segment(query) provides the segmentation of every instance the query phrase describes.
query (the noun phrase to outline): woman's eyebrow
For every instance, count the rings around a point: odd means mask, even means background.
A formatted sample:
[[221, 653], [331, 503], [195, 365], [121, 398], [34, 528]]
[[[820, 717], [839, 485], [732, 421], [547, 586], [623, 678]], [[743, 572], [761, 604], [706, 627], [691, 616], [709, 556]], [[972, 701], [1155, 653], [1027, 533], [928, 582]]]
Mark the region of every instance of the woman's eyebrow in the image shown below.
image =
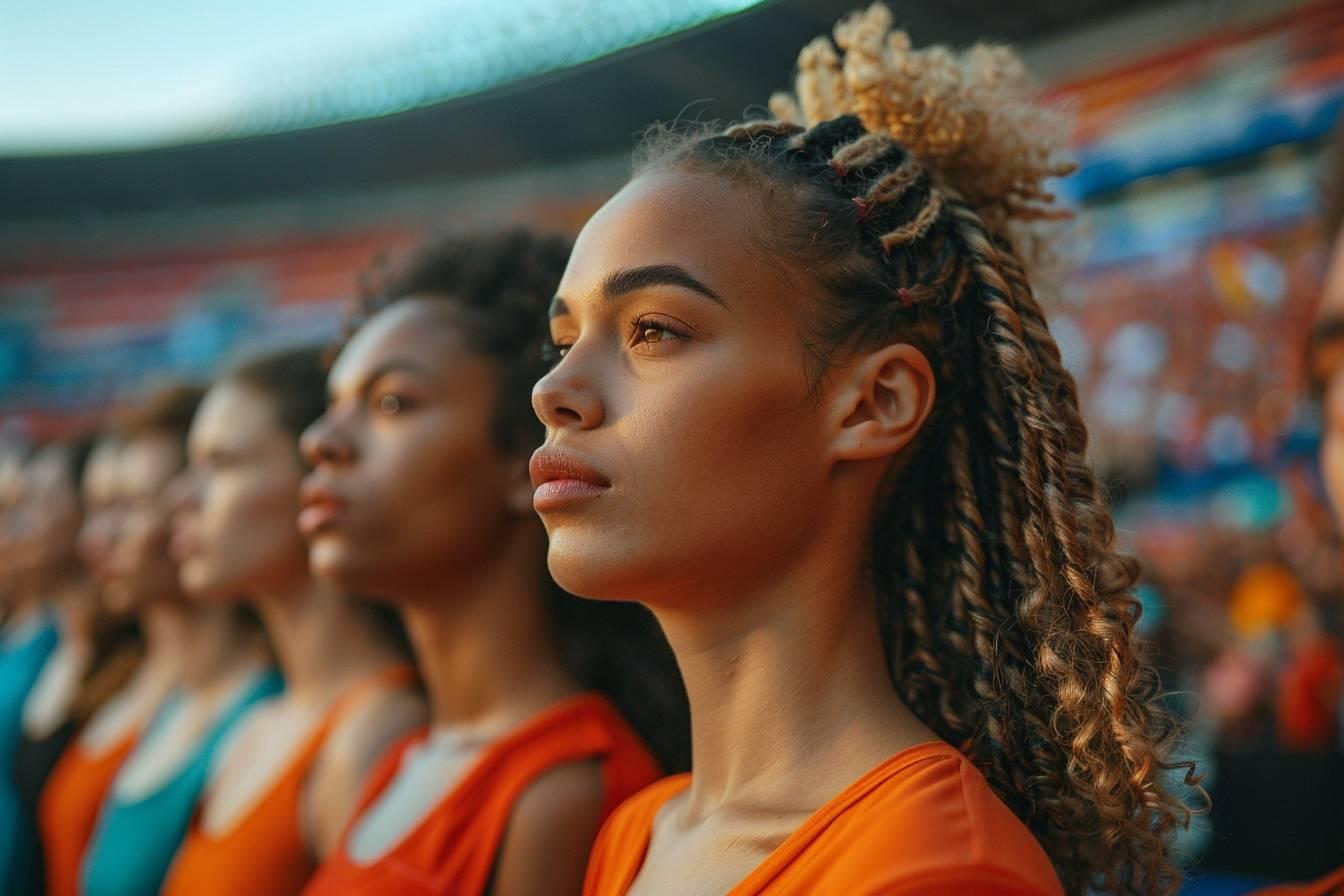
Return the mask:
[[698, 293], [727, 308], [727, 302], [713, 290], [698, 280], [683, 268], [672, 264], [656, 264], [612, 272], [604, 278], [601, 290], [606, 299], [613, 299], [628, 293], [653, 286], [674, 286]]
[[[359, 379], [353, 391], [357, 395], [365, 395], [372, 386], [381, 378], [391, 373], [400, 372], [421, 376], [429, 376], [428, 371], [421, 365], [414, 361], [401, 359], [392, 359], [380, 364]], [[335, 384], [329, 384], [328, 391], [328, 403], [334, 403], [338, 396], [339, 389], [333, 388]]]

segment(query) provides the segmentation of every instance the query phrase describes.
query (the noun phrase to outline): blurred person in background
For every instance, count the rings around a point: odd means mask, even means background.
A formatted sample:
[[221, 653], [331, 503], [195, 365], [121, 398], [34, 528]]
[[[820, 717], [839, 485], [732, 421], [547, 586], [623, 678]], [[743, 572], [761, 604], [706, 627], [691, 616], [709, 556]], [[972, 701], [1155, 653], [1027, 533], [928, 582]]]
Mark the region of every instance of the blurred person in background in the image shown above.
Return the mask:
[[1279, 745], [1291, 752], [1338, 751], [1341, 744], [1340, 718], [1344, 691], [1344, 657], [1336, 640], [1322, 624], [1321, 612], [1314, 604], [1306, 603], [1286, 631], [1288, 662], [1277, 684], [1277, 733]]
[[326, 402], [326, 370], [320, 349], [299, 348], [263, 356], [232, 369], [211, 387], [196, 415], [189, 437], [190, 466], [172, 488], [177, 495], [173, 544], [183, 588], [196, 602], [247, 600], [259, 611], [286, 684], [284, 692], [249, 714], [231, 738], [162, 890], [168, 896], [203, 896], [247, 893], [251, 896], [295, 896], [345, 829], [369, 767], [395, 740], [425, 720], [424, 701], [410, 689], [416, 673], [386, 623], [373, 608], [310, 576], [307, 545], [296, 527], [300, 482], [306, 470], [297, 445], [302, 431], [323, 413]]
[[29, 452], [27, 448], [11, 439], [2, 439], [0, 443], [0, 628], [6, 624], [16, 603], [19, 586], [16, 564], [18, 553], [15, 549], [14, 537], [19, 519], [18, 506], [23, 490], [23, 467]]
[[1283, 563], [1272, 561], [1249, 564], [1233, 587], [1225, 610], [1224, 645], [1206, 670], [1202, 690], [1205, 697], [1204, 708], [1218, 728], [1220, 745], [1225, 750], [1250, 750], [1268, 746], [1274, 732], [1274, 679], [1283, 663], [1285, 647], [1284, 632], [1303, 611], [1306, 596], [1296, 576]]
[[60, 479], [63, 446], [51, 445], [37, 452], [10, 473], [14, 477], [7, 492], [4, 516], [3, 549], [8, 582], [5, 624], [0, 632], [0, 887], [6, 893], [27, 893], [31, 885], [31, 835], [13, 772], [13, 764], [21, 738], [25, 705], [46, 661], [58, 644], [58, 629], [47, 599], [70, 584], [71, 570], [64, 568], [64, 558], [48, 563], [49, 554], [57, 551], [42, 538], [48, 529], [44, 501], [52, 496], [54, 481]]
[[393, 748], [374, 773], [353, 825], [304, 892], [309, 896], [357, 892], [511, 896], [578, 894], [591, 844], [603, 819], [619, 802], [659, 776], [658, 764], [621, 710], [658, 745], [674, 735], [666, 763], [683, 762], [684, 702], [670, 654], [651, 618], [639, 608], [611, 606], [595, 613], [555, 588], [545, 570], [546, 536], [532, 508], [527, 459], [541, 437], [528, 397], [542, 366], [545, 315], [570, 249], [568, 240], [518, 231], [430, 243], [399, 269], [370, 281], [365, 316], [336, 358], [329, 377], [329, 408], [302, 439], [311, 466], [301, 518], [315, 573], [348, 591], [384, 599], [397, 607], [405, 623], [430, 697], [431, 725]]
[[594, 599], [638, 601], [654, 609], [682, 665], [692, 705], [694, 772], [652, 786], [616, 811], [594, 847], [585, 894], [951, 894], [1174, 893], [1180, 884], [1167, 844], [1191, 813], [1162, 779], [1175, 729], [1156, 699], [1160, 685], [1135, 634], [1134, 562], [1118, 552], [1102, 488], [1083, 457], [1087, 439], [1074, 388], [1027, 279], [1034, 253], [1014, 225], [1058, 214], [1044, 181], [1062, 173], [1063, 125], [1042, 109], [1019, 61], [1006, 47], [914, 50], [883, 5], [847, 19], [799, 56], [797, 93], [771, 102], [775, 119], [652, 137], [633, 179], [583, 227], [551, 311], [555, 365], [533, 392], [548, 442], [533, 458], [535, 501], [550, 534], [549, 567], [562, 587]]
[[12, 774], [25, 812], [21, 854], [10, 876], [10, 893], [45, 892], [41, 847], [36, 837], [42, 792], [53, 768], [78, 728], [114, 693], [125, 685], [135, 668], [140, 652], [135, 633], [127, 618], [114, 618], [103, 609], [95, 582], [79, 552], [80, 534], [87, 519], [81, 493], [95, 499], [105, 490], [114, 456], [106, 450], [111, 443], [88, 437], [44, 446], [28, 465], [28, 537], [33, 545], [28, 571], [35, 590], [45, 595], [58, 629], [59, 641], [44, 665], [24, 705], [20, 738], [15, 751]]
[[[1277, 731], [1282, 745], [1291, 750], [1308, 784], [1300, 788], [1275, 788], [1288, 791], [1285, 816], [1291, 830], [1300, 832], [1286, 849], [1303, 853], [1303, 865], [1335, 865], [1336, 870], [1310, 885], [1275, 887], [1260, 891], [1258, 896], [1336, 896], [1344, 891], [1344, 826], [1340, 812], [1340, 794], [1344, 792], [1344, 732], [1339, 728], [1344, 714], [1344, 652], [1339, 641], [1339, 618], [1329, 627], [1323, 625], [1322, 608], [1308, 605], [1286, 629], [1288, 660], [1279, 680]], [[1307, 353], [1307, 371], [1322, 403], [1321, 470], [1338, 528], [1344, 525], [1344, 116], [1340, 118], [1325, 153], [1322, 198], [1322, 231], [1328, 250], [1323, 290]]]
[[[1344, 116], [1341, 117], [1325, 155], [1323, 190], [1323, 231], [1329, 250], [1322, 296], [1308, 351], [1307, 370], [1321, 397], [1323, 413], [1321, 469], [1337, 524], [1344, 526]], [[1291, 702], [1294, 720], [1288, 727], [1299, 729], [1289, 736], [1304, 742], [1324, 743], [1326, 727], [1334, 727], [1333, 744], [1344, 749], [1344, 732], [1339, 729], [1344, 713], [1344, 661], [1339, 644], [1320, 623], [1319, 615], [1315, 612], [1295, 630], [1294, 663], [1286, 677], [1285, 698]], [[1315, 716], [1315, 723], [1307, 725], [1305, 715]], [[1316, 727], [1316, 734], [1306, 732], [1303, 727]]]
[[[139, 614], [149, 650], [143, 675], [132, 681], [125, 700], [107, 706], [74, 746], [101, 755], [144, 726], [126, 760], [117, 768], [79, 869], [79, 891], [90, 896], [149, 896], [158, 892], [202, 792], [221, 742], [258, 701], [279, 691], [280, 683], [258, 624], [234, 604], [193, 604], [181, 593], [177, 565], [169, 555], [170, 505], [165, 486], [184, 466], [186, 435], [202, 392], [197, 388], [180, 387], [159, 392], [122, 420], [119, 430], [115, 536], [108, 549], [105, 595], [114, 611]], [[158, 697], [152, 718], [145, 722], [146, 696]]]
[[[120, 438], [111, 427], [102, 434], [89, 455], [81, 485], [83, 519], [78, 538], [79, 553], [92, 578], [98, 605], [94, 653], [102, 654], [104, 640], [119, 644], [108, 656], [99, 679], [88, 678], [83, 696], [70, 706], [80, 725], [48, 774], [39, 798], [37, 814], [45, 872], [45, 891], [53, 896], [77, 896], [78, 870], [100, 808], [116, 769], [128, 754], [143, 725], [176, 679], [180, 650], [160, 637], [146, 645], [138, 625], [130, 631], [120, 627], [117, 620], [139, 621], [135, 609], [110, 599], [105, 586], [109, 580], [108, 559], [118, 531], [121, 461]], [[99, 701], [97, 692], [123, 675], [121, 666], [129, 666], [124, 683]], [[147, 607], [140, 615], [153, 616], [154, 611]], [[189, 393], [184, 400], [195, 401]]]

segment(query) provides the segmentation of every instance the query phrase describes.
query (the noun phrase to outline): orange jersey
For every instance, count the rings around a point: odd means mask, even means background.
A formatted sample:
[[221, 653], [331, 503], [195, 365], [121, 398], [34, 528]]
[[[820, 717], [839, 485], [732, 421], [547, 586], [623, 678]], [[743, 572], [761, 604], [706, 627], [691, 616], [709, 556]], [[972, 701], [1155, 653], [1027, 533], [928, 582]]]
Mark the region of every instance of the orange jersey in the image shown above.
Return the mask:
[[[903, 750], [861, 778], [815, 813], [727, 896], [1028, 896], [1062, 896], [1063, 889], [1047, 855], [1023, 823], [993, 794], [983, 776], [954, 747], [934, 742]], [[583, 896], [624, 896], [641, 868], [658, 808], [690, 785], [690, 775], [680, 775], [658, 782], [623, 805], [600, 832], [589, 866]]]
[[301, 806], [304, 784], [328, 736], [344, 716], [372, 688], [408, 684], [415, 679], [415, 670], [409, 665], [390, 667], [353, 686], [329, 709], [290, 764], [255, 805], [246, 810], [238, 820], [222, 833], [206, 832], [197, 819], [192, 822], [162, 888], [162, 896], [208, 896], [247, 893], [251, 896], [294, 896], [300, 892], [317, 867], [301, 827]]
[[120, 766], [132, 750], [139, 736], [138, 729], [98, 755], [88, 755], [77, 738], [70, 743], [55, 766], [41, 793], [38, 820], [44, 855], [47, 892], [53, 896], [78, 896], [80, 867], [104, 801]]
[[[606, 700], [590, 693], [564, 701], [489, 747], [448, 795], [387, 854], [368, 865], [357, 864], [347, 853], [343, 842], [325, 861], [304, 892], [305, 896], [369, 896], [376, 894], [478, 896], [486, 890], [506, 827], [517, 801], [533, 782], [550, 770], [571, 763], [596, 760], [601, 764], [604, 790], [601, 814], [605, 818], [620, 802], [658, 777], [658, 766], [641, 741]], [[392, 782], [408, 749], [424, 741], [427, 733], [422, 730], [392, 749], [372, 776], [356, 818], [362, 815]]]

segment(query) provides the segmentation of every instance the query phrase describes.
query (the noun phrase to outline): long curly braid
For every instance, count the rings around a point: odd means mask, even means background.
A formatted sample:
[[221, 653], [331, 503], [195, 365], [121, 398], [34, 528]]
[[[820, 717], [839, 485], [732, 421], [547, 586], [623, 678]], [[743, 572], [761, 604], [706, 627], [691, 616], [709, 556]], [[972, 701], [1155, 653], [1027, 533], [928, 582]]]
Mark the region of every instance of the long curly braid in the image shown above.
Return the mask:
[[[1138, 566], [1117, 551], [1108, 503], [1085, 458], [1087, 439], [1073, 378], [1065, 369], [1027, 277], [1024, 225], [1063, 216], [1042, 183], [1072, 169], [1054, 158], [1062, 125], [1038, 105], [1020, 61], [1005, 47], [978, 47], [958, 56], [941, 47], [916, 52], [880, 5], [837, 25], [834, 45], [820, 37], [800, 54], [796, 96], [777, 96], [770, 105], [777, 118], [687, 134], [658, 129], [645, 141], [640, 166], [714, 173], [751, 187], [769, 221], [763, 247], [813, 275], [825, 297], [803, 327], [816, 377], [850, 353], [898, 340], [919, 346], [935, 369], [938, 400], [922, 433], [892, 468], [874, 525], [872, 568], [892, 682], [914, 712], [979, 765], [994, 789], [1043, 844], [1069, 892], [1172, 893], [1180, 876], [1168, 857], [1168, 841], [1191, 813], [1161, 782], [1175, 723], [1157, 706], [1159, 682], [1133, 633], [1140, 606], [1131, 593]], [[1198, 788], [1192, 765], [1185, 765], [1187, 785]]]

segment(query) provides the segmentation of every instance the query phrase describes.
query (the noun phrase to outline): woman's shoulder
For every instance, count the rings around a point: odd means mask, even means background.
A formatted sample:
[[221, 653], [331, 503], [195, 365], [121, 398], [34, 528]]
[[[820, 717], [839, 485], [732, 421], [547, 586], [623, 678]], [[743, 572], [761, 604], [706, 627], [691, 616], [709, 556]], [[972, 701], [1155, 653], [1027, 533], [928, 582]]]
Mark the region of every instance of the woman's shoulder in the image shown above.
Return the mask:
[[395, 680], [386, 680], [361, 689], [332, 710], [331, 726], [320, 747], [319, 762], [324, 765], [368, 767], [388, 752], [391, 747], [407, 743], [407, 735], [422, 731], [429, 721], [427, 704], [423, 695], [407, 683]]
[[997, 887], [996, 892], [1050, 896], [1063, 892], [1050, 860], [1028, 828], [993, 791], [979, 770], [955, 748], [941, 742], [907, 749], [876, 768], [851, 788], [851, 799], [828, 820], [823, 818], [811, 850], [827, 854], [826, 865], [862, 876], [853, 880], [853, 892], [897, 894], [915, 886], [911, 892], [942, 892], [938, 887]]

